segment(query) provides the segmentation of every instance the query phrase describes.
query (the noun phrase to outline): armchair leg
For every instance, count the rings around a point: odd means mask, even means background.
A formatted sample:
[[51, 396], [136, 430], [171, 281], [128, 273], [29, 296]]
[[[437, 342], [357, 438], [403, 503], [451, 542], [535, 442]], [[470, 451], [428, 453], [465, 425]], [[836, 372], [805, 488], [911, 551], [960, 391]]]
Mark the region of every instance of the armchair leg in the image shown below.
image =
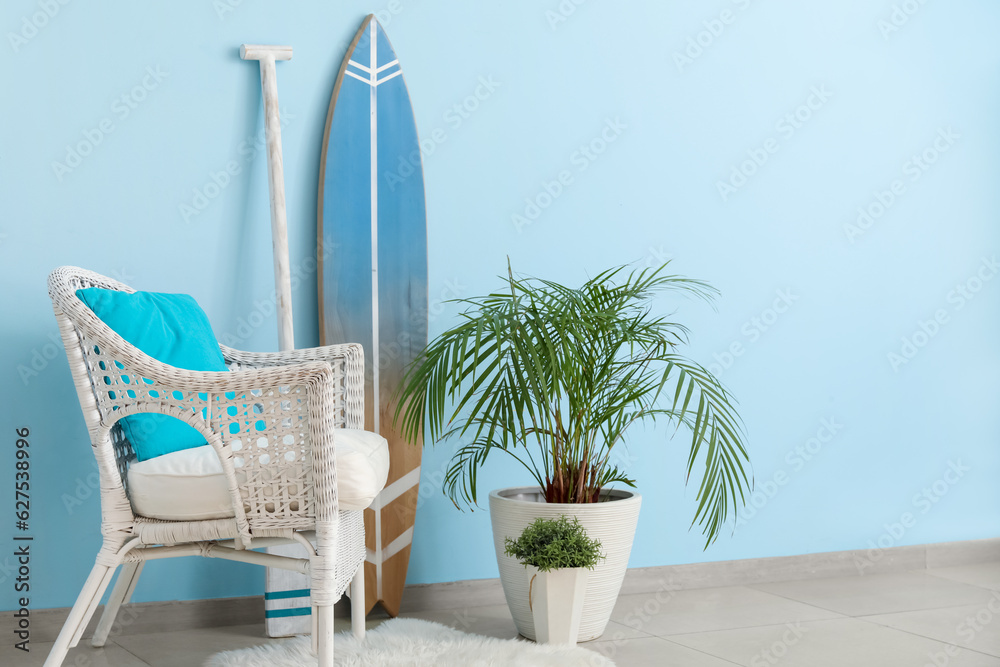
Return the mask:
[[128, 604], [141, 573], [144, 562], [140, 561], [133, 563], [127, 563], [122, 565], [110, 597], [106, 605], [91, 642], [92, 646], [98, 648], [104, 646], [113, 626], [122, 605]]
[[311, 647], [313, 653], [318, 654], [319, 650], [319, 640], [318, 607], [315, 605], [311, 605]]
[[334, 667], [334, 662], [333, 658], [334, 650], [334, 623], [333, 606], [319, 606], [318, 611], [318, 667]]
[[113, 574], [113, 569], [103, 565], [95, 564], [64, 624], [45, 662], [43, 667], [59, 667], [63, 662], [69, 649], [76, 645], [84, 629], [89, 621]]
[[360, 565], [352, 581], [350, 589], [351, 611], [351, 621], [353, 634], [357, 639], [362, 640], [365, 635], [366, 624], [365, 617], [365, 578], [364, 573], [365, 565], [364, 560]]
[[91, 599], [90, 604], [85, 613], [78, 626], [70, 644], [70, 648], [76, 647], [81, 639], [82, 635], [95, 613], [97, 608], [115, 573], [116, 567], [107, 567], [95, 593]]

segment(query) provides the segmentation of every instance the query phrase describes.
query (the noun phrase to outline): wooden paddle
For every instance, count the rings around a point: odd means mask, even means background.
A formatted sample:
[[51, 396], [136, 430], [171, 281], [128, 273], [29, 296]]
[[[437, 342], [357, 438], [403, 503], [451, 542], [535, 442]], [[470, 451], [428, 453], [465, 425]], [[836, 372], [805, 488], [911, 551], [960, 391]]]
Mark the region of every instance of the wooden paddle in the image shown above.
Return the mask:
[[[289, 257], [278, 97], [275, 62], [279, 60], [291, 60], [293, 47], [243, 44], [239, 50], [242, 60], [258, 60], [260, 65], [261, 87], [264, 107], [265, 127], [276, 297], [279, 347], [282, 352], [294, 349]], [[287, 598], [291, 592], [309, 589], [309, 577], [269, 567], [267, 571], [266, 590], [268, 594]], [[266, 632], [269, 637], [277, 637], [308, 633], [312, 630], [310, 616], [270, 617], [265, 610]], [[309, 557], [304, 548], [298, 545], [268, 547], [269, 553], [300, 558]], [[317, 638], [314, 632], [314, 647]]]

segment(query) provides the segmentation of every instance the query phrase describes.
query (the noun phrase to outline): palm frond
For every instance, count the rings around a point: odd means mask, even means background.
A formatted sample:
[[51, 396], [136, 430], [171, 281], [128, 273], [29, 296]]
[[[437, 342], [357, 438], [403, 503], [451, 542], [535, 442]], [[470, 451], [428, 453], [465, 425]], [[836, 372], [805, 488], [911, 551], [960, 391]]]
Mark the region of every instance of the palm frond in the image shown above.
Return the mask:
[[575, 502], [596, 501], [601, 488], [613, 483], [634, 484], [614, 463], [613, 450], [622, 443], [627, 430], [636, 422], [664, 420], [692, 432], [685, 471], [688, 480], [700, 470], [693, 525], [699, 525], [709, 546], [726, 522], [734, 519], [752, 486], [744, 430], [732, 397], [709, 371], [677, 351], [688, 341], [689, 329], [653, 312], [654, 299], [670, 292], [711, 302], [718, 292], [705, 282], [667, 273], [667, 266], [634, 270], [619, 266], [600, 273], [575, 290], [552, 281], [516, 275], [509, 265], [503, 288], [485, 296], [454, 301], [465, 306], [457, 325], [432, 341], [408, 369], [399, 389], [395, 420], [405, 435], [415, 437], [426, 424], [431, 441], [472, 438], [455, 452], [445, 478], [444, 492], [457, 504], [476, 505], [478, 473], [494, 450], [504, 451], [525, 466], [550, 498]]

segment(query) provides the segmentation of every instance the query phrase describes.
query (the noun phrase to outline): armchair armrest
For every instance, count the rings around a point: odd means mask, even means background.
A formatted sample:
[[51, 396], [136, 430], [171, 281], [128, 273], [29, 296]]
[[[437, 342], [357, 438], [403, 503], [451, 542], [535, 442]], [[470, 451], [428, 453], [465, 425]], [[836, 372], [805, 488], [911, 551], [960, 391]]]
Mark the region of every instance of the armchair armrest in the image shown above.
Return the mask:
[[363, 368], [363, 350], [361, 345], [357, 343], [342, 344], [300, 349], [288, 351], [271, 353], [249, 352], [236, 349], [220, 344], [220, 348], [224, 357], [227, 362], [238, 364], [243, 367], [258, 368], [264, 367], [279, 366], [310, 361], [323, 361], [332, 362], [342, 359], [361, 362]]
[[268, 368], [320, 361], [343, 369], [345, 398], [344, 402], [345, 416], [343, 426], [347, 428], [364, 429], [364, 400], [365, 396], [364, 375], [364, 352], [362, 346], [356, 343], [349, 343], [273, 353], [263, 353], [242, 351], [223, 345], [219, 345], [225, 360], [234, 369], [253, 369]]

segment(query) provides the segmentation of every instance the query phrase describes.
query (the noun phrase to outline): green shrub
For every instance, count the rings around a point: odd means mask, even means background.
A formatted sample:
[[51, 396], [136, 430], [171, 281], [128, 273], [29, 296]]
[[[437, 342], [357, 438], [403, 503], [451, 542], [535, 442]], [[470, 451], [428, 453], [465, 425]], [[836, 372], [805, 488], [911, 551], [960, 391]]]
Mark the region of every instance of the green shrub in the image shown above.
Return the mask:
[[531, 565], [543, 572], [561, 568], [575, 568], [582, 567], [593, 569], [597, 562], [605, 557], [601, 552], [601, 544], [598, 540], [589, 538], [585, 530], [576, 517], [570, 522], [565, 515], [557, 519], [538, 518], [524, 530], [518, 539], [505, 538], [505, 553], [525, 565]]

